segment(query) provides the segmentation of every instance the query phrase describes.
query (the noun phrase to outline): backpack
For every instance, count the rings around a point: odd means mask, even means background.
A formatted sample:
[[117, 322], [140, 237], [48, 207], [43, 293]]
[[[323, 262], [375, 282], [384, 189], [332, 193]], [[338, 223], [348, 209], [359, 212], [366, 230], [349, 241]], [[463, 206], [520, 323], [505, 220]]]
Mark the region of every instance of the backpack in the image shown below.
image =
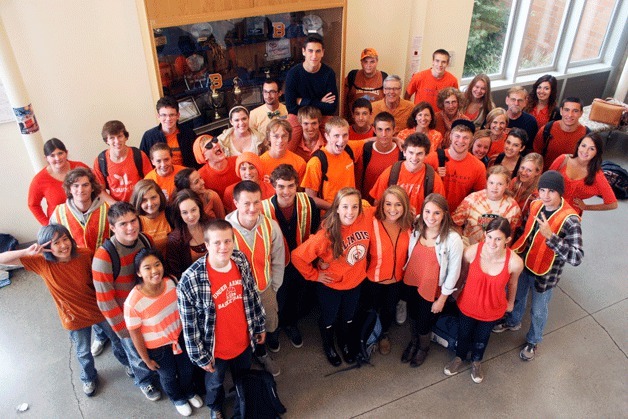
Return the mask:
[[[101, 246], [106, 250], [110, 257], [112, 266], [112, 271], [114, 282], [119, 275], [120, 271], [120, 258], [118, 253], [113, 243], [110, 239], [106, 239]], [[151, 244], [148, 238], [141, 232], [137, 238], [141, 241], [145, 248], [149, 249], [152, 248]]]
[[628, 199], [628, 172], [620, 166], [610, 161], [606, 160], [602, 162], [601, 168], [613, 191], [617, 199]]
[[[359, 87], [355, 85], [355, 81], [357, 74], [359, 70], [355, 69], [349, 72], [347, 77], [348, 89], [346, 90], [350, 90], [353, 87], [359, 88], [365, 90], [378, 90], [383, 89], [383, 85], [377, 88], [367, 88]], [[387, 76], [388, 78], [388, 74], [382, 71], [382, 80], [384, 80]]]
[[[374, 141], [370, 141], [365, 143], [363, 148], [362, 165], [362, 179], [364, 179], [367, 167], [371, 159], [374, 145]], [[405, 159], [403, 152], [399, 146], [398, 148], [398, 161], [401, 161]]]
[[[433, 192], [435, 172], [432, 166], [428, 164], [425, 164], [426, 171], [424, 181], [424, 197], [426, 197]], [[396, 185], [397, 184], [401, 168], [403, 161], [397, 161], [392, 166], [388, 183], [388, 186]]]
[[459, 324], [459, 320], [457, 316], [453, 315], [441, 315], [435, 324], [432, 329], [432, 341], [435, 342], [451, 351], [455, 351], [456, 349]]
[[[319, 149], [312, 154], [312, 157], [316, 157], [320, 160], [321, 164], [321, 176], [322, 174], [321, 182], [318, 193], [319, 198], [322, 196], [323, 186], [324, 182], [328, 181], [327, 173], [329, 166], [328, 160], [326, 155], [323, 150]], [[354, 161], [354, 156], [353, 151], [348, 145], [344, 147], [344, 151], [348, 154], [352, 161]]]
[[374, 310], [370, 309], [365, 312], [358, 319], [358, 330], [357, 328], [359, 342], [357, 358], [357, 365], [359, 366], [365, 363], [370, 363], [370, 357], [375, 348], [375, 346], [380, 339], [382, 332], [382, 327], [378, 313]]
[[285, 413], [286, 409], [279, 399], [276, 388], [276, 383], [273, 377], [269, 372], [262, 370], [250, 370], [236, 380], [235, 384], [238, 400], [240, 413], [240, 417], [246, 419], [274, 419], [279, 418], [281, 414]]
[[[550, 140], [554, 137], [551, 134], [551, 129], [553, 125], [556, 121], [552, 120], [551, 119], [544, 127], [542, 136], [543, 140], [543, 147], [541, 155], [545, 158], [549, 145]], [[590, 133], [591, 132], [589, 128], [585, 126], [586, 135]]]
[[[105, 180], [105, 189], [109, 189], [108, 180], [108, 170], [106, 156], [106, 150], [100, 153], [97, 158], [98, 162], [99, 169], [103, 176]], [[138, 149], [134, 147], [129, 147], [132, 151], [134, 163], [140, 178], [144, 178], [143, 167], [142, 152]]]

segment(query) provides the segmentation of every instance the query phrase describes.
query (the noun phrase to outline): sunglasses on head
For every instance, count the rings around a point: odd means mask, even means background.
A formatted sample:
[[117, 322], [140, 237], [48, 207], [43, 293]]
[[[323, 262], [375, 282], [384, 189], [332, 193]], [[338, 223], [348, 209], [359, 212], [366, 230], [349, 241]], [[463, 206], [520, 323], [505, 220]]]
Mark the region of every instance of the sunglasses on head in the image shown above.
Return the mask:
[[213, 138], [205, 144], [204, 148], [208, 150], [211, 150], [214, 146], [214, 145], [218, 143], [218, 139], [215, 137]]

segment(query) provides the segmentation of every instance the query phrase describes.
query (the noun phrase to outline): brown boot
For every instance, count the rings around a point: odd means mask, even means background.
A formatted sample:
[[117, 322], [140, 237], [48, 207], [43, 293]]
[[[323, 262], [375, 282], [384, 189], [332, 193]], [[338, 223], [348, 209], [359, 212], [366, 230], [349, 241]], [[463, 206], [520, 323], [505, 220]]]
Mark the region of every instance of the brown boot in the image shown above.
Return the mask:
[[424, 335], [419, 335], [419, 348], [414, 357], [411, 359], [410, 364], [411, 367], [418, 367], [423, 364], [428, 354], [430, 342], [430, 334]]

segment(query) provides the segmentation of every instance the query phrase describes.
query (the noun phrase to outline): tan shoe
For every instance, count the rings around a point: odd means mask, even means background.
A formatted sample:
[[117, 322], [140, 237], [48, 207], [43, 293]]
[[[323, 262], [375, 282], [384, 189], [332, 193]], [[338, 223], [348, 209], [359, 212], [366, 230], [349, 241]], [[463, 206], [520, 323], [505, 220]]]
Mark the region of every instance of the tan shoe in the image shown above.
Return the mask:
[[379, 350], [380, 354], [384, 355], [388, 355], [391, 351], [391, 343], [389, 338], [386, 334], [379, 342]]

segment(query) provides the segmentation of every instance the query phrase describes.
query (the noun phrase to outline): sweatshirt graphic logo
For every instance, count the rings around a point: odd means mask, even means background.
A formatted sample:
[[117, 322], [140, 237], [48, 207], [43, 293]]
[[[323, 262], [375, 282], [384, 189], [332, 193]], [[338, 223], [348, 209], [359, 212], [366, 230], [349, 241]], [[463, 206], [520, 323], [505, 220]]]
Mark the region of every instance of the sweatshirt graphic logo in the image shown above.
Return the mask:
[[349, 236], [344, 239], [343, 244], [343, 249], [349, 249], [346, 252], [346, 260], [349, 265], [353, 266], [360, 261], [366, 257], [367, 249], [366, 245], [361, 241], [368, 241], [370, 236], [368, 232], [364, 231], [356, 231]]

